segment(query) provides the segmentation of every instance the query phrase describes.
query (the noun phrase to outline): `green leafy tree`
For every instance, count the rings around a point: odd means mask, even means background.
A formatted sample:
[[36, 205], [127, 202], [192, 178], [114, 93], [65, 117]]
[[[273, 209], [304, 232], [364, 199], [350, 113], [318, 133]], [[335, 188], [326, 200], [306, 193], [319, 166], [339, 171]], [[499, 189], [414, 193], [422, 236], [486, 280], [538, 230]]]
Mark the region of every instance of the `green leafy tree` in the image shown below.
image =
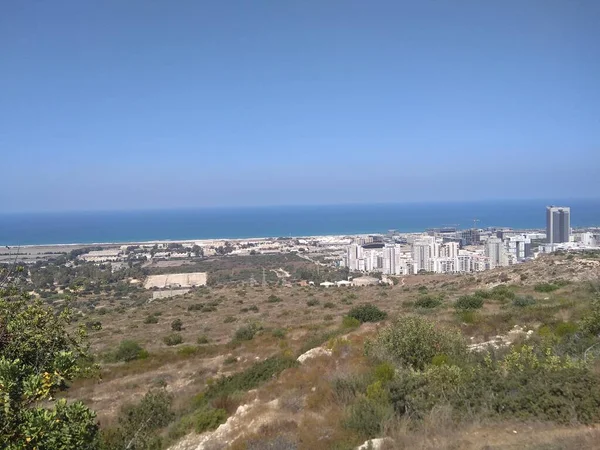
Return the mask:
[[80, 402], [68, 403], [64, 400], [55, 400], [56, 392], [66, 388], [66, 383], [90, 369], [84, 326], [76, 333], [67, 332], [67, 326], [71, 319], [71, 312], [68, 308], [57, 314], [38, 300], [32, 301], [17, 292], [15, 288], [0, 288], [0, 442], [5, 449], [98, 449], [98, 428], [94, 413]]

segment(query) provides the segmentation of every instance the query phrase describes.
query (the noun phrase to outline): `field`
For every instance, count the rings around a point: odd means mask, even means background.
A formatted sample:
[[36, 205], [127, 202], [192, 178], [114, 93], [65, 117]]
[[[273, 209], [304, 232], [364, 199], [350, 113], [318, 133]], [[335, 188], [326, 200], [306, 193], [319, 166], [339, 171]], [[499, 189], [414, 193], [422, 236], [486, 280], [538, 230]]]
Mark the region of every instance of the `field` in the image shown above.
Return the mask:
[[[594, 258], [552, 256], [530, 263], [476, 275], [418, 275], [395, 279], [395, 285], [352, 288], [326, 288], [303, 287], [281, 280], [264, 286], [226, 282], [197, 288], [182, 296], [139, 303], [121, 302], [105, 295], [77, 323], [87, 325], [92, 348], [101, 366], [100, 377], [77, 380], [67, 392], [70, 399], [81, 399], [96, 412], [104, 429], [117, 426], [123, 406], [139, 403], [147, 392], [163, 388], [172, 395], [173, 421], [156, 432], [161, 446], [182, 449], [209, 448], [353, 448], [369, 437], [377, 437], [370, 432], [345, 425], [356, 394], [340, 394], [334, 386], [348, 376], [361, 386], [360, 377], [372, 377], [373, 361], [365, 355], [364, 344], [397, 318], [415, 317], [430, 320], [438, 326], [459, 331], [469, 345], [490, 341], [498, 343], [498, 335], [507, 337], [516, 325], [524, 329], [516, 342], [524, 342], [526, 330], [532, 330], [532, 342], [538, 342], [549, 334], [559, 339], [574, 331], [589, 313], [590, 303], [600, 291], [599, 261]], [[536, 449], [593, 448], [598, 430], [580, 422], [552, 424], [532, 417], [516, 420], [474, 416], [458, 420], [453, 413], [439, 406], [417, 421], [406, 418], [388, 419], [376, 434], [393, 438], [386, 445], [390, 448], [532, 448]], [[353, 308], [370, 303], [387, 314], [387, 320], [357, 326], [346, 318]], [[242, 377], [257, 371], [272, 374], [239, 386], [210, 397], [211, 386], [228, 376]], [[117, 358], [124, 341], [132, 341], [144, 351], [125, 363]], [[289, 362], [312, 348], [319, 348], [319, 355], [299, 365]], [[223, 268], [232, 262], [222, 261], [216, 273], [223, 277]], [[481, 302], [481, 306], [458, 308], [458, 304]], [[229, 416], [227, 425], [213, 430]], [[215, 410], [224, 416], [211, 417]], [[591, 371], [600, 372], [595, 364]]]

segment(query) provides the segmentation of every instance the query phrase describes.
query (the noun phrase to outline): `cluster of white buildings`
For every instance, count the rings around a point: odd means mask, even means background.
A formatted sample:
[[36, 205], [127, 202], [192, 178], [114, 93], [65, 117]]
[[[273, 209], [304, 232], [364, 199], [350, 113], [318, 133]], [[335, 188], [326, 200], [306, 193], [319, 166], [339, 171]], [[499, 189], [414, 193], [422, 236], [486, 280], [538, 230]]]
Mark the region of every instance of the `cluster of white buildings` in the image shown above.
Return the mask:
[[490, 234], [481, 245], [460, 248], [459, 242], [450, 240], [446, 242], [443, 237], [424, 234], [408, 236], [407, 244], [382, 244], [380, 248], [371, 248], [361, 245], [360, 241], [349, 245], [340, 262], [340, 266], [347, 267], [352, 271], [367, 272], [380, 272], [391, 275], [406, 275], [426, 272], [443, 273], [460, 273], [477, 272], [498, 267], [515, 264], [531, 257], [531, 237], [523, 234], [512, 234], [499, 237]]

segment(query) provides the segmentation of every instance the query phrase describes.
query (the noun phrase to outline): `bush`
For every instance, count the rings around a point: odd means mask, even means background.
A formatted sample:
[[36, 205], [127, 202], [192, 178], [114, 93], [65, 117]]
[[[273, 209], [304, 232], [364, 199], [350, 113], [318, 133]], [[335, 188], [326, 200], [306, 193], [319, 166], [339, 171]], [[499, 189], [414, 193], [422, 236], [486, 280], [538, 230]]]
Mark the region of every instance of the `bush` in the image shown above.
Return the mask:
[[535, 305], [536, 301], [532, 296], [520, 296], [522, 297], [518, 297], [513, 300], [513, 306], [518, 307], [526, 307]]
[[348, 316], [344, 316], [342, 320], [342, 327], [351, 329], [352, 328], [356, 328], [360, 326], [360, 321], [357, 319], [353, 317]]
[[356, 374], [347, 374], [337, 377], [332, 380], [332, 388], [336, 401], [344, 405], [352, 403], [359, 395], [365, 391], [372, 380], [371, 376], [367, 374], [358, 373]]
[[258, 306], [254, 305], [253, 305], [249, 307], [248, 310], [254, 312], [259, 312], [259, 310]]
[[278, 329], [274, 329], [272, 332], [272, 336], [278, 338], [282, 339], [285, 338], [286, 332], [286, 330], [279, 328]]
[[470, 310], [479, 309], [483, 307], [484, 301], [480, 296], [474, 295], [470, 296], [467, 295], [459, 297], [454, 306], [458, 310]]
[[159, 436], [159, 430], [169, 424], [174, 419], [174, 414], [171, 408], [172, 402], [172, 396], [163, 389], [150, 390], [138, 404], [130, 404], [122, 407], [118, 417], [118, 428], [104, 431], [101, 448], [128, 448], [136, 449], [161, 447], [161, 440]]
[[70, 381], [88, 372], [90, 359], [83, 333], [72, 333], [73, 327], [69, 325], [73, 317], [70, 310], [66, 308], [59, 312], [37, 300], [33, 300], [21, 295], [11, 283], [11, 275], [17, 276], [24, 275], [20, 267], [13, 267], [9, 264], [0, 270], [0, 360], [0, 442], [5, 449], [49, 449], [94, 448], [97, 441], [98, 425], [95, 413], [79, 402], [68, 402], [63, 399], [53, 401], [56, 393], [67, 388]]
[[206, 431], [214, 430], [221, 424], [225, 422], [227, 418], [227, 412], [223, 409], [205, 408], [207, 409], [202, 409], [194, 414], [194, 428], [197, 433], [202, 433]]
[[163, 342], [168, 346], [174, 346], [182, 343], [183, 341], [183, 337], [178, 333], [170, 333], [172, 334], [166, 336], [163, 338]]
[[335, 308], [335, 304], [332, 302], [326, 302], [323, 306], [324, 308], [328, 308], [330, 309]]
[[[515, 298], [516, 294], [509, 287], [504, 285], [499, 285], [501, 286], [496, 286], [488, 293], [488, 297], [497, 300], [510, 300]], [[479, 291], [476, 293], [483, 292]]]
[[452, 365], [451, 361], [442, 361], [436, 365], [427, 365], [421, 371], [401, 370], [388, 387], [388, 397], [398, 415], [408, 415], [412, 418], [424, 418], [436, 407], [447, 405], [451, 408], [455, 419], [465, 418], [472, 421], [472, 416], [524, 420], [542, 420], [563, 423], [592, 423], [600, 419], [600, 378], [580, 362], [556, 356], [551, 349], [537, 350], [529, 346], [513, 347], [509, 354], [503, 357], [489, 355], [470, 361], [467, 367]]
[[383, 320], [387, 317], [387, 313], [381, 310], [374, 305], [368, 304], [363, 305], [352, 308], [347, 315], [356, 319], [361, 323], [370, 322], [375, 322]]
[[201, 303], [196, 303], [188, 306], [187, 310], [190, 311], [200, 311], [203, 309], [204, 305]]
[[268, 297], [267, 302], [270, 303], [277, 303], [282, 302], [282, 299], [279, 297], [273, 294], [272, 294]]
[[376, 380], [385, 383], [392, 381], [394, 377], [395, 372], [395, 368], [391, 364], [387, 362], [383, 362], [375, 367], [374, 374]]
[[234, 341], [248, 341], [253, 339], [255, 335], [259, 328], [254, 324], [249, 324], [251, 325], [244, 326], [237, 329], [234, 335]]
[[415, 302], [414, 305], [419, 308], [425, 308], [430, 309], [435, 308], [441, 305], [442, 304], [442, 300], [438, 297], [433, 296], [429, 295], [419, 297]]
[[86, 328], [89, 330], [91, 330], [98, 331], [102, 329], [102, 325], [100, 321], [96, 320], [97, 321], [87, 321], [85, 324]]
[[295, 359], [278, 356], [274, 356], [254, 364], [244, 371], [225, 377], [219, 379], [208, 387], [203, 397], [203, 401], [207, 401], [215, 398], [233, 394], [238, 391], [245, 392], [258, 386], [263, 382], [271, 379], [276, 375], [288, 368], [299, 365]]
[[174, 331], [181, 331], [183, 327], [183, 322], [181, 321], [182, 320], [178, 318], [171, 322], [171, 329]]
[[147, 358], [148, 354], [136, 341], [130, 340], [123, 340], [120, 344], [114, 355], [114, 359], [117, 361], [122, 361], [127, 362], [132, 361], [138, 359], [142, 359]]
[[207, 344], [210, 342], [207, 336], [206, 335], [202, 335], [197, 338], [197, 344]]
[[600, 299], [597, 299], [592, 302], [591, 309], [582, 319], [582, 324], [581, 328], [584, 333], [595, 336], [600, 335]]
[[346, 410], [344, 422], [344, 427], [354, 431], [364, 438], [374, 438], [380, 436], [386, 421], [388, 421], [393, 415], [393, 410], [391, 405], [367, 398], [361, 397], [356, 403], [352, 405]]
[[181, 347], [177, 350], [177, 354], [186, 357], [194, 355], [198, 353], [198, 348], [190, 345], [186, 345]]
[[229, 365], [237, 362], [238, 361], [237, 357], [231, 355], [226, 358], [225, 357], [224, 363], [225, 365]]
[[560, 288], [559, 287], [559, 286], [555, 284], [549, 283], [539, 283], [534, 286], [534, 290], [538, 292], [547, 293], [552, 292]]
[[231, 316], [227, 316], [224, 320], [223, 322], [226, 323], [232, 323], [238, 320], [235, 317]]
[[319, 301], [315, 299], [311, 299], [307, 301], [307, 306], [309, 306], [310, 307], [319, 305]]
[[154, 324], [158, 323], [158, 317], [157, 317], [154, 315], [148, 315], [144, 320], [144, 324]]
[[435, 323], [420, 317], [404, 317], [395, 321], [390, 325], [381, 330], [374, 339], [367, 341], [365, 349], [367, 355], [381, 361], [387, 361], [398, 365], [421, 370], [437, 355], [443, 354], [448, 356], [451, 360], [461, 360], [465, 358], [467, 353], [465, 342], [460, 332], [436, 327]]

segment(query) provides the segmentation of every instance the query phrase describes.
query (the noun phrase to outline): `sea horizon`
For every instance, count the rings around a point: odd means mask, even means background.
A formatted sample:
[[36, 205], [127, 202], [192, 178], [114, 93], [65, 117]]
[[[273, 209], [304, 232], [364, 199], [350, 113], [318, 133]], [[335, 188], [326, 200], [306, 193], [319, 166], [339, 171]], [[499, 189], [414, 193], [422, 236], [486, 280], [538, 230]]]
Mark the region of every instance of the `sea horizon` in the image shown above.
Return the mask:
[[600, 199], [546, 199], [506, 200], [384, 203], [320, 205], [256, 206], [226, 206], [194, 208], [129, 210], [14, 212], [0, 213], [0, 246], [121, 244], [138, 242], [222, 239], [237, 239], [369, 234], [384, 233], [390, 230], [407, 233], [424, 231], [429, 228], [455, 227], [459, 229], [472, 228], [475, 223], [478, 228], [499, 227], [518, 229], [545, 229], [545, 207], [549, 205], [570, 206], [572, 227], [587, 227], [600, 226]]

